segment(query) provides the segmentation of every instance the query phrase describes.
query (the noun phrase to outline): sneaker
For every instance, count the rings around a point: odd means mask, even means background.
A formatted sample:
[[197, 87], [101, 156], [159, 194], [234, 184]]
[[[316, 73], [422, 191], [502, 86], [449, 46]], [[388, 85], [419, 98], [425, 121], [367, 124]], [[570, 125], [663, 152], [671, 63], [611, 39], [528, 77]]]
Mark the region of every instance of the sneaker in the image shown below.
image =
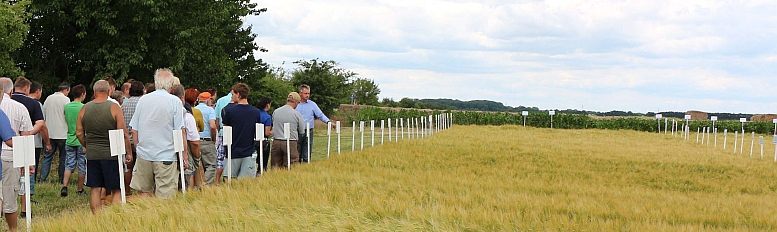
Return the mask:
[[60, 192], [61, 197], [65, 197], [68, 196], [68, 191], [67, 186], [63, 186], [61, 190], [61, 194]]
[[84, 193], [86, 192], [82, 189], [83, 190], [78, 190], [77, 193], [79, 195], [87, 195], [87, 193]]

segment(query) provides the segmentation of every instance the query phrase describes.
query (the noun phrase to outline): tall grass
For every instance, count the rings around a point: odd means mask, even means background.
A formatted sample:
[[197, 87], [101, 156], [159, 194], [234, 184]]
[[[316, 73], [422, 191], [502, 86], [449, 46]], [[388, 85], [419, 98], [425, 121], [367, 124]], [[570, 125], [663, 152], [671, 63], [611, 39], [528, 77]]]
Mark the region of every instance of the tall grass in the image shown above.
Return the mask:
[[[777, 227], [777, 171], [773, 162], [732, 153], [733, 148], [726, 150], [703, 146], [667, 135], [632, 131], [576, 130], [555, 130], [506, 126], [458, 126], [423, 140], [407, 140], [338, 156], [310, 165], [299, 165], [288, 171], [273, 171], [259, 178], [234, 181], [231, 186], [207, 188], [168, 201], [153, 199], [137, 201], [123, 207], [112, 207], [93, 217], [85, 208], [79, 212], [36, 221], [33, 230], [38, 231], [221, 231], [228, 230], [251, 231], [442, 231], [463, 230], [486, 231], [540, 230], [635, 231], [698, 230], [761, 230], [774, 231]], [[767, 154], [773, 153], [774, 145], [767, 145]]]

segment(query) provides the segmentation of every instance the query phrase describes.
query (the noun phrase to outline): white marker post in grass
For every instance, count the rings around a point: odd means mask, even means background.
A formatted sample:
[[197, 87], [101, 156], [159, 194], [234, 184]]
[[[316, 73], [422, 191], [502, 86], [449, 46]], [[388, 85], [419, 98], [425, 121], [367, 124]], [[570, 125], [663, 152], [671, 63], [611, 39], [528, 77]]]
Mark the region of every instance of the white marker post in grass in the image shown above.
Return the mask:
[[395, 121], [394, 128], [394, 141], [397, 142], [399, 141], [400, 134], [399, 132], [400, 122], [399, 124], [399, 119], [395, 118], [394, 123]]
[[549, 110], [550, 120], [550, 127], [552, 130], [553, 126], [553, 116], [555, 115], [555, 111], [551, 110], [550, 112]]
[[763, 158], [763, 150], [764, 138], [763, 136], [759, 136], [760, 152], [760, 156], [762, 160]]
[[352, 123], [352, 152], [355, 151], [355, 141], [356, 125], [354, 120]]
[[331, 157], [330, 156], [331, 148], [331, 121], [327, 122], [327, 134], [328, 138], [327, 147], [327, 158]]
[[419, 119], [417, 118], [413, 118], [415, 130], [414, 129], [415, 137], [416, 138], [420, 138], [419, 121]]
[[661, 124], [662, 114], [656, 114], [655, 116], [657, 120], [658, 124], [658, 128], [657, 130], [659, 135], [661, 132]]
[[381, 144], [384, 144], [384, 125], [385, 121], [383, 120], [381, 120], [380, 129], [381, 127]]
[[420, 129], [421, 138], [423, 139], [425, 136], [425, 123], [424, 119], [425, 120], [424, 116], [421, 116], [420, 119], [419, 123], [420, 127], [419, 129]]
[[[23, 168], [24, 176], [24, 191], [26, 207], [25, 206], [26, 214], [26, 222], [28, 230], [29, 231], [31, 227], [31, 217], [30, 180], [30, 166], [35, 165], [36, 162], [34, 152], [35, 151], [34, 136], [30, 135], [26, 136], [14, 136], [12, 139], [13, 145], [13, 168]], [[8, 200], [16, 200], [14, 199], [5, 199]]]
[[686, 140], [689, 140], [690, 134], [690, 127], [689, 120], [691, 119], [691, 115], [684, 115], [685, 122], [686, 120], [685, 126], [687, 130], [685, 130], [686, 138]]
[[774, 136], [777, 136], [777, 119], [773, 119], [773, 124], [775, 125]]
[[699, 143], [700, 127], [697, 127], [697, 132], [696, 143]]
[[740, 150], [740, 154], [743, 154], [744, 143], [745, 139], [745, 131], [743, 130], [741, 134], [742, 135], [741, 139]]
[[263, 145], [265, 138], [264, 134], [265, 130], [265, 125], [261, 123], [256, 123], [255, 126], [255, 141], [258, 142], [259, 148], [258, 155], [257, 153], [257, 158], [259, 162], [259, 174], [263, 174], [265, 165], [264, 164], [263, 157], [264, 149], [263, 151], [264, 146]]
[[734, 153], [736, 153], [739, 140], [738, 142], [738, 135], [739, 131], [735, 131], [734, 147]]
[[290, 123], [284, 123], [283, 125], [284, 139], [286, 140], [287, 150], [287, 170], [290, 170], [290, 127]]
[[724, 136], [723, 149], [726, 149], [727, 143], [727, 133], [728, 133], [727, 129], [724, 129]]
[[401, 136], [401, 137], [404, 141], [404, 119], [400, 119], [400, 125], [399, 123], [401, 130], [400, 128]]
[[714, 140], [714, 148], [717, 148], [717, 136], [718, 130], [717, 128], [713, 128]]
[[741, 126], [743, 132], [744, 130], [744, 125], [746, 121], [747, 123], [747, 119], [745, 118], [740, 118]]
[[360, 121], [360, 127], [361, 139], [361, 143], [360, 150], [363, 150], [364, 146], [364, 125], [365, 125], [364, 121]]
[[232, 171], [232, 163], [231, 165], [232, 157], [231, 147], [233, 140], [232, 127], [230, 126], [224, 126], [223, 129], [223, 145], [226, 146], [227, 150], [227, 167], [228, 183], [231, 183]]
[[[185, 174], [186, 170], [184, 168], [184, 162], [186, 162], [183, 155], [184, 147], [183, 130], [178, 129], [180, 130], [173, 130], [173, 135], [172, 133], [174, 145], [174, 151], [178, 153], [179, 164], [180, 172], [180, 177], [182, 182], [181, 187], [182, 185], [182, 193], [185, 194], [186, 192], [186, 181]], [[231, 173], [231, 168], [230, 171]]]
[[755, 138], [754, 140], [755, 136], [755, 134], [756, 133], [752, 132], [751, 137], [751, 142], [750, 153], [750, 157], [752, 157], [753, 153], [754, 144]]
[[371, 119], [370, 123], [371, 139], [371, 147], [374, 147], [375, 141], [374, 124], [375, 124], [373, 119], [372, 121]]
[[774, 136], [773, 139], [773, 144], [775, 145], [775, 149], [774, 162], [777, 162], [777, 136]]
[[523, 121], [523, 126], [526, 127], [526, 120], [528, 115], [528, 111], [522, 111]]
[[390, 143], [392, 140], [392, 120], [390, 118], [386, 121], [388, 121], [388, 139]]
[[307, 163], [310, 164], [311, 156], [312, 144], [309, 142], [311, 141], [310, 138], [311, 137], [308, 123], [305, 123], [306, 140], [306, 144], [307, 148], [306, 147], [307, 154], [305, 154], [307, 158]]
[[664, 125], [665, 127], [664, 130], [665, 128], [664, 132], [666, 136], [668, 133], [668, 118], [664, 118], [664, 122], [665, 120]]
[[124, 180], [124, 156], [126, 152], [126, 147], [124, 141], [124, 130], [120, 129], [116, 130], [109, 130], [109, 145], [111, 153], [111, 156], [116, 156], [118, 161], [119, 169], [119, 182], [120, 186], [121, 196], [122, 203], [126, 203], [126, 192]]
[[707, 128], [707, 139], [706, 144], [708, 147], [710, 143], [711, 131], [714, 128], [708, 127]]
[[337, 151], [338, 155], [341, 154], [341, 125], [340, 121], [336, 121], [336, 125], [337, 141]]
[[714, 128], [715, 128], [715, 124], [718, 119], [718, 117], [716, 116], [711, 116], [712, 126]]
[[[704, 127], [703, 129], [702, 127], [701, 134], [702, 134], [701, 137], [701, 144], [703, 145], [705, 141], [706, 129], [706, 127]], [[698, 140], [698, 136], [697, 134], [697, 138]]]

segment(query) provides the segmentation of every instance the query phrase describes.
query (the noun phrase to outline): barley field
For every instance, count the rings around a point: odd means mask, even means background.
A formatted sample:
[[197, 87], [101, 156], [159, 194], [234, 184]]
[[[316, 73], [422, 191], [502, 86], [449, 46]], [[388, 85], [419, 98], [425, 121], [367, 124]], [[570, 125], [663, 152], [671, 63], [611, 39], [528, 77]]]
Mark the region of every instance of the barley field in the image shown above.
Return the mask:
[[771, 160], [775, 145], [765, 144], [766, 159], [760, 159], [757, 139], [755, 156], [749, 157], [749, 137], [743, 154], [733, 152], [731, 135], [727, 150], [722, 149], [722, 134], [717, 148], [688, 141], [670, 135], [622, 130], [558, 130], [504, 126], [456, 126], [426, 139], [407, 139], [370, 148], [368, 136], [363, 150], [350, 153], [350, 136], [343, 138], [343, 154], [337, 156], [334, 138], [332, 157], [325, 159], [326, 139], [325, 130], [317, 131], [314, 163], [294, 166], [291, 171], [274, 170], [256, 179], [233, 180], [230, 186], [209, 187], [182, 195], [173, 200], [143, 199], [121, 207], [112, 206], [95, 216], [88, 212], [88, 204], [58, 214], [35, 219], [33, 231], [518, 231], [696, 231], [700, 230], [777, 231], [777, 165]]

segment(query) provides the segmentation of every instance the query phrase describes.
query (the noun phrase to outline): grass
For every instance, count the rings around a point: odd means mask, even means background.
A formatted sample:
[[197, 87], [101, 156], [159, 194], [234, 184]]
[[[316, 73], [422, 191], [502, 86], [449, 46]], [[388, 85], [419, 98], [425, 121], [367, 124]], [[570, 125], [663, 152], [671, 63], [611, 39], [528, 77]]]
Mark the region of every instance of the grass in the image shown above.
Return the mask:
[[[343, 136], [343, 153], [325, 160], [325, 129], [317, 132], [313, 165], [297, 165], [290, 171], [272, 171], [259, 178], [235, 181], [229, 186], [211, 187], [166, 201], [154, 199], [139, 200], [123, 207], [111, 207], [96, 215], [91, 215], [85, 201], [60, 212], [36, 218], [33, 231], [161, 231], [165, 230], [210, 231], [236, 230], [245, 231], [407, 231], [503, 231], [526, 230], [644, 231], [693, 230], [774, 231], [777, 227], [777, 169], [771, 159], [758, 159], [758, 141], [753, 159], [749, 155], [749, 143], [744, 154], [734, 153], [731, 136], [727, 149], [709, 147], [668, 135], [630, 131], [580, 130], [553, 130], [510, 126], [496, 127], [458, 126], [423, 140], [406, 140], [350, 153], [350, 136]], [[767, 144], [765, 154], [774, 154], [774, 145]], [[46, 198], [37, 199], [43, 205]]]

